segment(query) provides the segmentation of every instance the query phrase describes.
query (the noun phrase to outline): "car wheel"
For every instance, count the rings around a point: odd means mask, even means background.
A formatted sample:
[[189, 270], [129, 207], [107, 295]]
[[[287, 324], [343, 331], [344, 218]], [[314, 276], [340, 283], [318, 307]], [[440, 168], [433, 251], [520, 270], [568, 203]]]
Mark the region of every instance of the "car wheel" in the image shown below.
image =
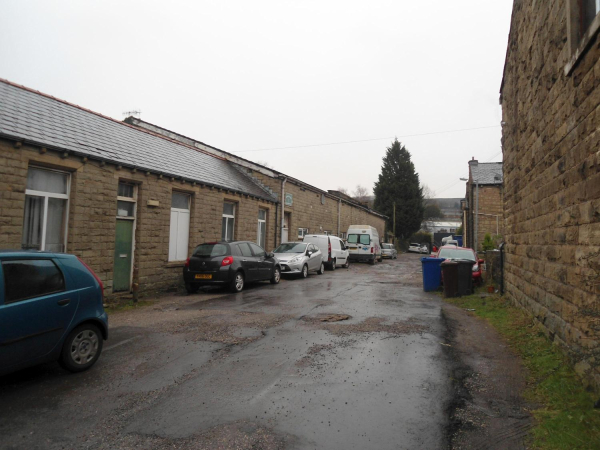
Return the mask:
[[334, 258], [330, 266], [330, 269], [333, 271], [335, 271], [336, 267], [336, 261]]
[[346, 260], [346, 262], [343, 266], [343, 268], [348, 269], [350, 264], [350, 261], [348, 257]]
[[192, 294], [197, 292], [198, 291], [200, 286], [196, 283], [185, 283], [185, 288], [188, 294]]
[[63, 368], [72, 372], [80, 372], [88, 369], [96, 362], [100, 355], [103, 344], [103, 339], [99, 328], [95, 325], [90, 323], [83, 324], [75, 328], [67, 337], [63, 345], [59, 362]]
[[369, 263], [371, 265], [375, 265], [375, 258], [374, 258], [370, 260]]
[[302, 269], [301, 274], [300, 273], [301, 278], [307, 278], [308, 276], [308, 266], [305, 264]]
[[270, 283], [273, 284], [278, 284], [280, 280], [281, 276], [281, 272], [279, 267], [275, 267], [274, 269], [273, 276], [270, 280]]
[[231, 291], [235, 293], [240, 292], [243, 290], [245, 278], [242, 272], [236, 272], [235, 276], [230, 285], [230, 287]]
[[320, 275], [322, 275], [325, 271], [325, 267], [323, 263], [321, 263], [320, 266], [319, 270], [316, 272]]

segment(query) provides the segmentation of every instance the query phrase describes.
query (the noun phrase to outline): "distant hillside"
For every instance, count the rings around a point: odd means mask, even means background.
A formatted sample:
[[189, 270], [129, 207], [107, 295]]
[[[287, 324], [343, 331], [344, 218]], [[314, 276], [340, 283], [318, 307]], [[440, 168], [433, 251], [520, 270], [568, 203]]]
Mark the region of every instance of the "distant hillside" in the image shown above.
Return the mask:
[[440, 208], [446, 219], [453, 219], [462, 220], [462, 213], [460, 205], [461, 198], [435, 198], [430, 201], [437, 203]]

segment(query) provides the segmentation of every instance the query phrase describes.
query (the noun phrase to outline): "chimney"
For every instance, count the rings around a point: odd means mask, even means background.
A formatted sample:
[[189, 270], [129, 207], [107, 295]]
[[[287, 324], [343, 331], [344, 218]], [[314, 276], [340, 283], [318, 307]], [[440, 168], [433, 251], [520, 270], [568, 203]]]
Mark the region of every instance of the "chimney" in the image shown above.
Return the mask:
[[474, 156], [473, 158], [472, 156], [472, 160], [468, 162], [469, 166], [471, 167], [475, 166], [476, 168], [478, 165], [478, 160], [475, 160]]

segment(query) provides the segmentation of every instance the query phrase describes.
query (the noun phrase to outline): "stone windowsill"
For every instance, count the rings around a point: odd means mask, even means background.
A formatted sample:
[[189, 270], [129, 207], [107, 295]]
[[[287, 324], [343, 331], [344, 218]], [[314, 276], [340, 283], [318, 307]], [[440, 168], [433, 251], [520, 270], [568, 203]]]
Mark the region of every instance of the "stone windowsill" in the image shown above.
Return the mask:
[[185, 259], [184, 261], [175, 261], [167, 262], [164, 267], [167, 268], [179, 268], [184, 267], [185, 263]]

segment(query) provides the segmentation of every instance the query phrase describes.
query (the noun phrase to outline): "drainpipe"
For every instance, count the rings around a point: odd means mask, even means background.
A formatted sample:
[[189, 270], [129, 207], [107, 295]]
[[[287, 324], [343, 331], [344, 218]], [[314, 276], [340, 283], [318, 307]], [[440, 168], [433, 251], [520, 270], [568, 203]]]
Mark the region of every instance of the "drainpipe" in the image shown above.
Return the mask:
[[337, 231], [337, 236], [341, 238], [341, 200], [339, 197], [338, 202], [338, 212]]
[[285, 223], [285, 185], [287, 180], [287, 176], [282, 179], [281, 188], [281, 220], [280, 235], [281, 239], [280, 243], [282, 243], [284, 225]]
[[475, 244], [475, 251], [477, 254], [478, 250], [478, 213], [479, 193], [479, 189], [478, 180], [476, 180], [476, 203], [475, 224], [475, 236], [474, 240]]
[[280, 205], [276, 204], [275, 213], [275, 218], [274, 225], [275, 223], [274, 230], [274, 245], [273, 249], [276, 249], [277, 247], [277, 234], [278, 214], [279, 206]]
[[500, 292], [502, 296], [504, 293], [504, 248], [505, 244], [506, 243], [502, 242], [499, 247], [500, 253], [500, 267], [501, 271]]

